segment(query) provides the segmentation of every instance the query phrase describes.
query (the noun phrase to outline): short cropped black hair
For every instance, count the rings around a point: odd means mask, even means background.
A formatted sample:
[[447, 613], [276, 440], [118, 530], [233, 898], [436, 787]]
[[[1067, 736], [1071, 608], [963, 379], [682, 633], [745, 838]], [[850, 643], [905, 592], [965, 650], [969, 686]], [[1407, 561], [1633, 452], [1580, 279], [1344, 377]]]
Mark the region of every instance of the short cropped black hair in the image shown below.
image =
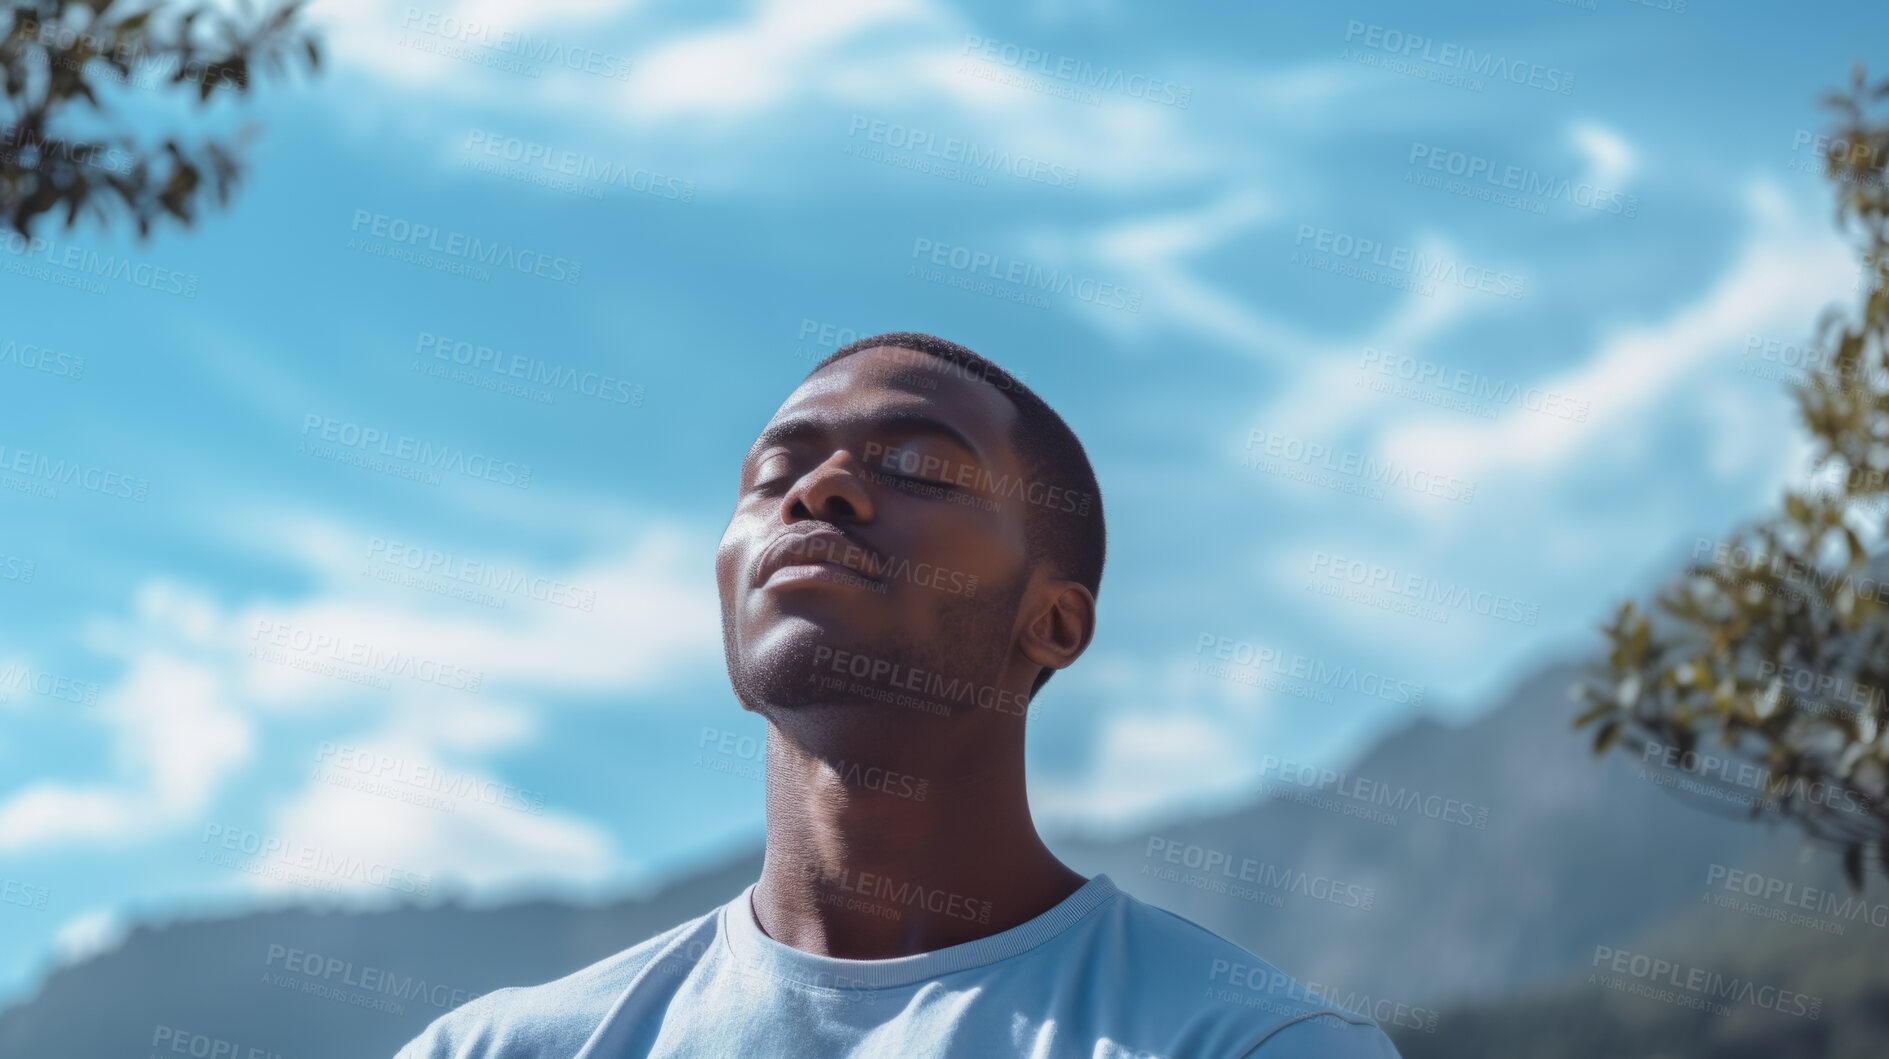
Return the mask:
[[[925, 354], [944, 363], [953, 374], [990, 384], [1004, 394], [1018, 412], [1011, 439], [1021, 459], [1028, 480], [1000, 490], [1004, 500], [1024, 503], [1027, 556], [1032, 563], [1048, 560], [1060, 575], [1081, 584], [1098, 598], [1106, 551], [1106, 535], [1099, 484], [1082, 444], [1063, 419], [1034, 392], [994, 362], [961, 345], [925, 333], [893, 332], [863, 338], [835, 351], [815, 365], [808, 376], [845, 357], [870, 349], [889, 347]], [[1032, 697], [1047, 683], [1055, 671], [1045, 667], [1031, 689]]]

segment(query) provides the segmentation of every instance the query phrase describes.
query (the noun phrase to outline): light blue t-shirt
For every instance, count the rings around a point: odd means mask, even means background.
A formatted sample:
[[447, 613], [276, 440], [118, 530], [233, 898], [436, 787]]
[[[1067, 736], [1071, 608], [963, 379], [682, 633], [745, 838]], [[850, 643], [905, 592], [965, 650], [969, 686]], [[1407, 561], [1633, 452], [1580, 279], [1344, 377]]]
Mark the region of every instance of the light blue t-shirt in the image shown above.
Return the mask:
[[1187, 920], [1122, 893], [1106, 875], [1098, 875], [1044, 914], [996, 935], [922, 954], [878, 960], [837, 959], [808, 954], [770, 939], [752, 916], [752, 884], [734, 901], [558, 981], [486, 994], [436, 1020], [395, 1059], [622, 1059], [626, 1057], [894, 1057], [898, 1059], [989, 1059], [1014, 1056], [1108, 1059], [1397, 1059], [1394, 1047], [1372, 1019], [1333, 1006], [1240, 947]]

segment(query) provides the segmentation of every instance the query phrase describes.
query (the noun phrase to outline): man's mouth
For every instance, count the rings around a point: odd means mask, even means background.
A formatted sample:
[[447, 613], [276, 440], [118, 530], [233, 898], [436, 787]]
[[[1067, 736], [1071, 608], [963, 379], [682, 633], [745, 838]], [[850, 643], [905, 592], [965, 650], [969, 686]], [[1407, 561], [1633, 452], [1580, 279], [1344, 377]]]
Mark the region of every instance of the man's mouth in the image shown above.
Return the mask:
[[817, 530], [809, 532], [784, 534], [766, 547], [760, 556], [755, 580], [761, 584], [773, 584], [788, 581], [828, 581], [873, 587], [881, 585], [880, 580], [869, 573], [872, 553], [842, 534], [831, 530]]

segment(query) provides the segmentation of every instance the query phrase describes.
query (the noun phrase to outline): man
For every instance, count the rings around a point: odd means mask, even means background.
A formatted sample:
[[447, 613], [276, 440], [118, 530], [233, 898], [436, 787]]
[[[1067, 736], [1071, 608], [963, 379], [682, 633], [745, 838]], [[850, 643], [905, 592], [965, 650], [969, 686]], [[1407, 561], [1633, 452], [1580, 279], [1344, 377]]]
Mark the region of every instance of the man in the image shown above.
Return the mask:
[[1086, 879], [1050, 853], [1033, 825], [1025, 794], [1024, 724], [1034, 692], [1083, 653], [1093, 634], [1105, 539], [1099, 489], [1082, 446], [1060, 417], [1011, 375], [965, 348], [925, 334], [895, 333], [866, 338], [827, 357], [787, 399], [748, 451], [717, 563], [727, 670], [740, 703], [767, 720], [766, 854], [760, 880], [723, 907], [553, 983], [490, 993], [436, 1020], [399, 1059], [670, 1056], [1113, 1057], [1120, 1059], [1395, 1057], [1394, 1047], [1371, 1020], [1328, 1004], [1257, 958], [1199, 926], [1121, 893], [1105, 874]]

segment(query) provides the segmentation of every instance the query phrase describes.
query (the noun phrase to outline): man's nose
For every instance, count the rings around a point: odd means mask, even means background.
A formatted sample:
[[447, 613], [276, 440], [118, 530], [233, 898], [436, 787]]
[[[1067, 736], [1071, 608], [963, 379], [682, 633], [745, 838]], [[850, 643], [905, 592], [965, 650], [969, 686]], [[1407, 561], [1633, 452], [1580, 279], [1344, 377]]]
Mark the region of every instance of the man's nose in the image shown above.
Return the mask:
[[801, 477], [794, 487], [782, 497], [782, 521], [819, 520], [835, 522], [870, 522], [874, 516], [871, 495], [860, 473], [865, 469], [849, 453], [841, 449]]

